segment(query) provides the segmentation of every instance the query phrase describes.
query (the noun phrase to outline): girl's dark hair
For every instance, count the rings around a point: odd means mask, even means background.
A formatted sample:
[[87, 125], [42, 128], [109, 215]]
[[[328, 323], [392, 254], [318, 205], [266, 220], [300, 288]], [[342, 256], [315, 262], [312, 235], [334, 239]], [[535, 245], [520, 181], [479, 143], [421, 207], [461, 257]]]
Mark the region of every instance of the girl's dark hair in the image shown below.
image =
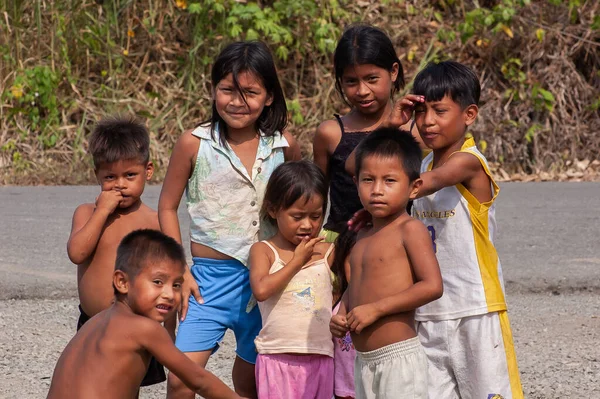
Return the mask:
[[350, 254], [350, 252], [356, 242], [357, 232], [348, 229], [346, 222], [344, 222], [345, 227], [335, 240], [334, 255], [334, 259], [331, 268], [336, 277], [336, 283], [334, 286], [334, 293], [337, 295], [342, 295], [349, 285], [345, 271], [345, 264], [346, 260]]
[[391, 72], [394, 63], [398, 63], [398, 76], [394, 82], [392, 94], [404, 87], [404, 75], [402, 65], [397, 55], [390, 39], [385, 32], [378, 28], [369, 25], [361, 24], [351, 26], [345, 30], [337, 45], [334, 55], [334, 65], [336, 84], [336, 88], [339, 94], [345, 99], [342, 88], [341, 78], [346, 67], [354, 65], [359, 65], [372, 64]]
[[[241, 94], [244, 101], [246, 101], [244, 94], [239, 85], [238, 77], [241, 72], [250, 72], [259, 79], [267, 91], [273, 98], [272, 104], [264, 108], [256, 123], [258, 128], [267, 136], [273, 136], [277, 130], [282, 133], [287, 124], [287, 109], [284, 95], [280, 84], [272, 55], [268, 47], [261, 41], [243, 41], [230, 44], [220, 53], [213, 65], [211, 72], [211, 80], [214, 91], [220, 81], [231, 73], [235, 87]], [[225, 145], [227, 137], [227, 126], [218, 113], [213, 100], [211, 120], [205, 122], [210, 123], [213, 134], [218, 124], [221, 134], [221, 144]]]
[[269, 214], [269, 210], [274, 210], [289, 209], [299, 198], [305, 198], [307, 202], [311, 196], [315, 194], [320, 195], [323, 199], [323, 212], [325, 212], [327, 205], [328, 185], [325, 177], [321, 170], [313, 163], [305, 160], [287, 162], [279, 165], [272, 173], [267, 185], [261, 211], [261, 219], [268, 221], [272, 224], [276, 224]]
[[456, 103], [464, 109], [473, 104], [478, 105], [481, 91], [479, 79], [473, 70], [463, 64], [453, 61], [447, 61], [438, 63], [429, 63], [415, 78], [412, 90], [414, 94], [423, 95], [427, 101], [440, 101], [447, 95]]

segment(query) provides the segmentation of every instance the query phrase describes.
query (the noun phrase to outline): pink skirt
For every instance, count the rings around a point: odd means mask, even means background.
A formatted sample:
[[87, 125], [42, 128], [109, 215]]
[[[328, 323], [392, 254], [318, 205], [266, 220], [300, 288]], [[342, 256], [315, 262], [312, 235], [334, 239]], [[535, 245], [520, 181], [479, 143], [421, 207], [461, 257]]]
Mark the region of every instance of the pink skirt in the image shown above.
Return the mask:
[[266, 354], [265, 354], [258, 354], [255, 369], [258, 399], [331, 399], [333, 395], [333, 377], [334, 369], [332, 357], [321, 355]]
[[[334, 390], [335, 396], [345, 398], [355, 398], [354, 372], [354, 365], [356, 354], [356, 352], [351, 339], [350, 332], [347, 332], [346, 336], [342, 338], [333, 337], [334, 345]], [[333, 314], [336, 314], [339, 308], [339, 304], [333, 309]]]

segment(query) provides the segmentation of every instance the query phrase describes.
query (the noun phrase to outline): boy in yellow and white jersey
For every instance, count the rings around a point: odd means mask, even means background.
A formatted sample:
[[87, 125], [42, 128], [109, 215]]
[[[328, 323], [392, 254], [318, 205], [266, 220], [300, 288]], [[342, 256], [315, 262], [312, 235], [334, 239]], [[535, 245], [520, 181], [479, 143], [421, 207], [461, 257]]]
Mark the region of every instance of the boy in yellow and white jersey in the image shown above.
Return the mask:
[[456, 62], [450, 61], [429, 65], [416, 76], [412, 93], [397, 103], [390, 122], [402, 122], [413, 113], [421, 139], [433, 151], [424, 158], [421, 168], [422, 185], [413, 206], [413, 216], [423, 222], [429, 230], [439, 263], [445, 292], [442, 297], [417, 309], [415, 319], [418, 323], [418, 334], [429, 360], [429, 398], [523, 398], [519, 374], [507, 312], [501, 267], [494, 244], [496, 228], [495, 215], [495, 200], [500, 190], [490, 173], [486, 159], [476, 147], [473, 139], [465, 137], [467, 129], [477, 118], [480, 87], [478, 78], [470, 68]]

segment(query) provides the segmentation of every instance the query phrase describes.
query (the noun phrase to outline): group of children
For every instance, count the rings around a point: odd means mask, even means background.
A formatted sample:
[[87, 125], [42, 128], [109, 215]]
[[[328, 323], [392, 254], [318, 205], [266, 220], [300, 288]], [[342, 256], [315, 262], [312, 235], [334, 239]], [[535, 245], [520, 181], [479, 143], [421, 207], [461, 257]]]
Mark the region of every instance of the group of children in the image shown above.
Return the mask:
[[[208, 398], [436, 398], [523, 398], [506, 309], [500, 263], [494, 247], [496, 186], [485, 159], [465, 132], [477, 117], [480, 86], [474, 71], [454, 61], [430, 64], [415, 77], [412, 93], [394, 103], [393, 95], [404, 86], [403, 68], [387, 35], [375, 27], [357, 24], [344, 31], [334, 54], [336, 87], [352, 111], [320, 124], [314, 138], [314, 163], [300, 160], [299, 145], [285, 129], [287, 118], [285, 101], [270, 51], [262, 42], [238, 42], [225, 47], [212, 66], [213, 105], [211, 119], [182, 134], [173, 150], [156, 212], [144, 205], [140, 197], [154, 170], [149, 158], [149, 137], [144, 127], [133, 121], [107, 120], [98, 124], [89, 142], [101, 193], [94, 203], [80, 205], [75, 212], [67, 254], [78, 267], [80, 310], [79, 330], [58, 360], [48, 398], [85, 397], [135, 398], [140, 387], [166, 380], [163, 365], [169, 369], [166, 398], [193, 398], [196, 392]], [[204, 368], [229, 328], [236, 334], [236, 356], [232, 376], [235, 393]], [[177, 209], [184, 192], [190, 221], [192, 267], [185, 264]]]

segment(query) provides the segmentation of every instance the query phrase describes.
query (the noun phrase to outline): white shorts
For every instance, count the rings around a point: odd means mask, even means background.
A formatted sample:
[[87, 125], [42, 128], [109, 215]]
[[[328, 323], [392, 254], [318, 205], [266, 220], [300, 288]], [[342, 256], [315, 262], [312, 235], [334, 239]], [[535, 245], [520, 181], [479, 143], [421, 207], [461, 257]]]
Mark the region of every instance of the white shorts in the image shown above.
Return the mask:
[[427, 359], [418, 337], [389, 345], [373, 351], [365, 352], [356, 351], [355, 368], [354, 372], [356, 399], [427, 399]]
[[522, 399], [523, 395], [510, 326], [506, 311], [502, 311], [458, 319], [441, 321], [425, 321], [417, 323], [417, 331], [429, 362], [429, 398], [496, 399]]

